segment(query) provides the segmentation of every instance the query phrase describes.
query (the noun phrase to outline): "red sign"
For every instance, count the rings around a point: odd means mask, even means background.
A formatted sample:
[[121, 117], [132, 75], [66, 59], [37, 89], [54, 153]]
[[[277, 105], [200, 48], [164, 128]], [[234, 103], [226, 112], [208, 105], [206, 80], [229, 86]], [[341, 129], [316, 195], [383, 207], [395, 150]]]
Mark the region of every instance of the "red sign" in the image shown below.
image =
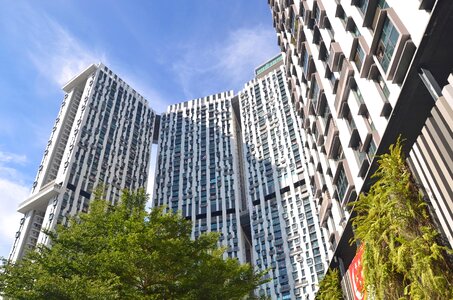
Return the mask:
[[362, 260], [364, 249], [363, 243], [358, 250], [354, 258], [349, 267], [348, 271], [350, 278], [354, 300], [362, 300], [366, 299], [366, 295], [363, 291], [364, 281], [362, 267]]

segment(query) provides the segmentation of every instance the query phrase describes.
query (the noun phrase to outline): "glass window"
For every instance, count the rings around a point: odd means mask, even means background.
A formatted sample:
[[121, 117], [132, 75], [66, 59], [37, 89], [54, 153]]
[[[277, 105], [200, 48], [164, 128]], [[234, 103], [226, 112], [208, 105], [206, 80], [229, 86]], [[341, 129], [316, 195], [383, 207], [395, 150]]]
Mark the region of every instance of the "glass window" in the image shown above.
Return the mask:
[[344, 168], [341, 168], [336, 185], [337, 186], [337, 190], [338, 196], [340, 201], [342, 201], [345, 195], [348, 184], [347, 178], [345, 173]]
[[337, 82], [337, 78], [335, 77], [335, 73], [331, 71], [329, 73], [329, 78], [330, 84], [333, 88], [335, 85], [336, 80]]
[[378, 46], [376, 51], [376, 55], [379, 61], [385, 72], [387, 72], [389, 65], [399, 37], [399, 33], [388, 17], [386, 17], [383, 27], [381, 35], [379, 39]]
[[368, 144], [368, 149], [366, 151], [368, 155], [368, 156], [371, 160], [373, 158], [375, 154], [377, 149], [376, 145], [373, 140], [374, 139], [371, 139], [369, 145]]
[[360, 71], [361, 68], [365, 57], [365, 54], [359, 43], [357, 41], [357, 45], [354, 57], [354, 61], [357, 68]]
[[385, 9], [389, 7], [386, 1], [384, 0], [379, 0], [375, 10], [374, 18], [372, 24], [373, 31], [375, 29], [381, 10]]
[[383, 94], [386, 98], [386, 100], [388, 100], [390, 95], [390, 92], [386, 84], [384, 79], [380, 73], [379, 73], [377, 77], [376, 81], [378, 84]]
[[368, 6], [369, 0], [359, 0], [356, 5], [360, 10], [363, 13], [361, 14], [365, 14], [366, 12], [366, 10]]
[[353, 36], [357, 37], [361, 35], [361, 34], [357, 26], [353, 20], [352, 20], [350, 25], [348, 26], [350, 27], [348, 31], [350, 31]]
[[297, 33], [298, 23], [297, 16], [293, 13], [295, 12], [291, 11], [291, 22], [290, 20], [291, 28], [291, 32], [293, 35], [293, 36]]
[[308, 58], [309, 58], [307, 50], [305, 49], [303, 56], [303, 62], [302, 66], [306, 74], [308, 71]]
[[347, 17], [343, 8], [340, 4], [338, 7], [337, 16], [342, 22], [344, 26], [346, 26], [347, 18]]
[[317, 102], [319, 94], [319, 87], [317, 83], [316, 78], [313, 82], [313, 91], [312, 96], [314, 108], [316, 109]]
[[321, 13], [319, 8], [317, 4], [315, 7], [315, 22], [319, 27], [320, 21]]

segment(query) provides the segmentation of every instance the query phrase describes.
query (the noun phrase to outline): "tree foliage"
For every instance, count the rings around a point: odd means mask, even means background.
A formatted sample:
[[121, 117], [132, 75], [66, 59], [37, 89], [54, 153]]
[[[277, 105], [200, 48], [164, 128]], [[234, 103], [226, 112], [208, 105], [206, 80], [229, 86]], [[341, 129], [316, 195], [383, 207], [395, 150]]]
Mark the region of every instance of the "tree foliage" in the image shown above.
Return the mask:
[[353, 222], [355, 229], [355, 240], [366, 244], [363, 259], [363, 271], [368, 295], [373, 296], [377, 299], [453, 299], [452, 285], [453, 286], [452, 268], [447, 257], [452, 254], [450, 249], [439, 244], [439, 235], [430, 219], [426, 205], [416, 185], [412, 179], [410, 171], [405, 162], [400, 139], [391, 147], [389, 153], [381, 156], [378, 161], [379, 167], [373, 176], [377, 180], [368, 193], [360, 195], [359, 200], [354, 203], [354, 210], [358, 213]]
[[235, 259], [223, 259], [224, 249], [217, 247], [218, 235], [214, 233], [204, 234], [195, 240], [191, 240], [191, 223], [176, 214], [166, 213], [161, 207], [148, 212], [145, 209], [147, 197], [144, 191], [132, 192], [124, 191], [120, 205], [112, 206], [102, 199], [102, 193], [98, 191], [90, 206], [90, 212], [72, 219], [68, 227], [59, 226], [55, 233], [48, 233], [52, 242], [52, 248], [42, 247], [37, 251], [29, 252], [21, 261], [4, 265], [0, 273], [0, 294], [15, 299], [242, 299], [249, 294], [261, 283], [262, 273], [258, 273], [248, 264], [241, 264]]
[[337, 269], [330, 269], [321, 281], [319, 285], [319, 289], [316, 295], [316, 300], [339, 300], [343, 299], [343, 296], [341, 288], [339, 274]]

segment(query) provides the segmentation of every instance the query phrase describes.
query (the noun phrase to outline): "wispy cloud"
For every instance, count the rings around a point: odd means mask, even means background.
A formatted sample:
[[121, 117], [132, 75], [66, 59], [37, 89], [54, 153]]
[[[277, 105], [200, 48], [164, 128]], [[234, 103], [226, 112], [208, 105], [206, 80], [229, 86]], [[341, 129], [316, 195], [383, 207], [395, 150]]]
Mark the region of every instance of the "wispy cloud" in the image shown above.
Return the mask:
[[222, 72], [232, 81], [236, 84], [244, 84], [246, 81], [252, 79], [248, 76], [253, 75], [254, 68], [278, 53], [276, 45], [274, 29], [260, 26], [253, 29], [243, 28], [230, 33], [226, 47], [222, 47], [219, 52], [219, 62], [217, 68], [224, 71]]
[[86, 68], [91, 64], [101, 62], [108, 66], [122, 78], [132, 87], [149, 100], [151, 107], [158, 111], [163, 110], [168, 104], [163, 97], [157, 90], [153, 88], [151, 82], [145, 82], [146, 74], [137, 67], [132, 67], [126, 63], [118, 61], [107, 56], [106, 51], [97, 49], [91, 45], [87, 45], [53, 19], [42, 12], [38, 14], [29, 10], [27, 17], [34, 24], [33, 28], [29, 31], [30, 39], [30, 45], [27, 54], [27, 56], [41, 75], [48, 78], [53, 82], [61, 86], [65, 84], [71, 79]]
[[221, 43], [213, 44], [206, 43], [200, 44], [187, 45], [183, 46], [185, 55], [173, 64], [173, 69], [180, 82], [186, 96], [189, 98], [203, 96], [199, 93], [206, 93], [219, 92], [221, 91], [208, 90], [221, 86], [225, 89], [237, 89], [241, 88], [243, 84], [253, 78], [253, 72], [256, 67], [279, 52], [275, 39], [275, 33], [272, 28], [259, 25], [252, 28], [241, 28], [231, 31]]
[[107, 64], [108, 60], [105, 53], [96, 49], [91, 48], [85, 45], [67, 30], [54, 20], [44, 14], [38, 15], [34, 13], [28, 14], [34, 25], [30, 31], [30, 48], [27, 53], [30, 60], [40, 73], [54, 82], [61, 86], [66, 83], [78, 73], [86, 68], [88, 65], [102, 61]]
[[[18, 165], [22, 166], [27, 163], [27, 157], [23, 154], [18, 154], [7, 152], [0, 150], [0, 179], [2, 178], [7, 180], [11, 180], [19, 183], [23, 183], [23, 177], [20, 173], [16, 168]], [[1, 196], [1, 191], [0, 194]]]
[[19, 154], [4, 152], [0, 150], [0, 165], [3, 163], [16, 163], [22, 164], [26, 162], [27, 160], [26, 156], [22, 154]]
[[14, 167], [17, 165], [22, 165], [27, 162], [27, 158], [25, 155], [5, 152], [0, 150], [0, 205], [1, 209], [0, 228], [0, 256], [7, 256], [13, 243], [15, 231], [16, 231], [19, 225], [20, 214], [16, 212], [17, 206], [21, 201], [24, 201], [29, 193], [29, 187], [24, 182], [22, 174]]
[[29, 192], [29, 188], [23, 185], [4, 178], [0, 178], [0, 193], [3, 197], [0, 197], [0, 205], [2, 208], [2, 216], [0, 219], [0, 256], [7, 257], [8, 255], [14, 240], [14, 235], [19, 227], [19, 221], [22, 215], [22, 214], [16, 212], [18, 203], [25, 200]]

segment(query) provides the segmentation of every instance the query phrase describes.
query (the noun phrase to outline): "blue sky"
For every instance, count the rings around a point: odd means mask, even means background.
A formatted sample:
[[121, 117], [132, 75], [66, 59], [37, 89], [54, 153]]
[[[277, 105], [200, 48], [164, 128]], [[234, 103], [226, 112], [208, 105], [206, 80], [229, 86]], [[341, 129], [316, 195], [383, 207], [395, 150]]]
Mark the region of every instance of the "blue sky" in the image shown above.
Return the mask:
[[8, 256], [12, 241], [19, 224], [20, 215], [15, 212], [17, 205], [27, 197], [63, 95], [61, 86], [80, 71], [92, 63], [103, 62], [149, 100], [150, 104], [156, 111], [161, 112], [170, 104], [232, 89], [238, 91], [246, 81], [253, 78], [254, 68], [279, 52], [270, 12], [266, 0], [205, 0], [141, 1], [109, 1], [61, 0], [21, 1], [5, 0], [0, 11], [0, 231], [0, 256]]

